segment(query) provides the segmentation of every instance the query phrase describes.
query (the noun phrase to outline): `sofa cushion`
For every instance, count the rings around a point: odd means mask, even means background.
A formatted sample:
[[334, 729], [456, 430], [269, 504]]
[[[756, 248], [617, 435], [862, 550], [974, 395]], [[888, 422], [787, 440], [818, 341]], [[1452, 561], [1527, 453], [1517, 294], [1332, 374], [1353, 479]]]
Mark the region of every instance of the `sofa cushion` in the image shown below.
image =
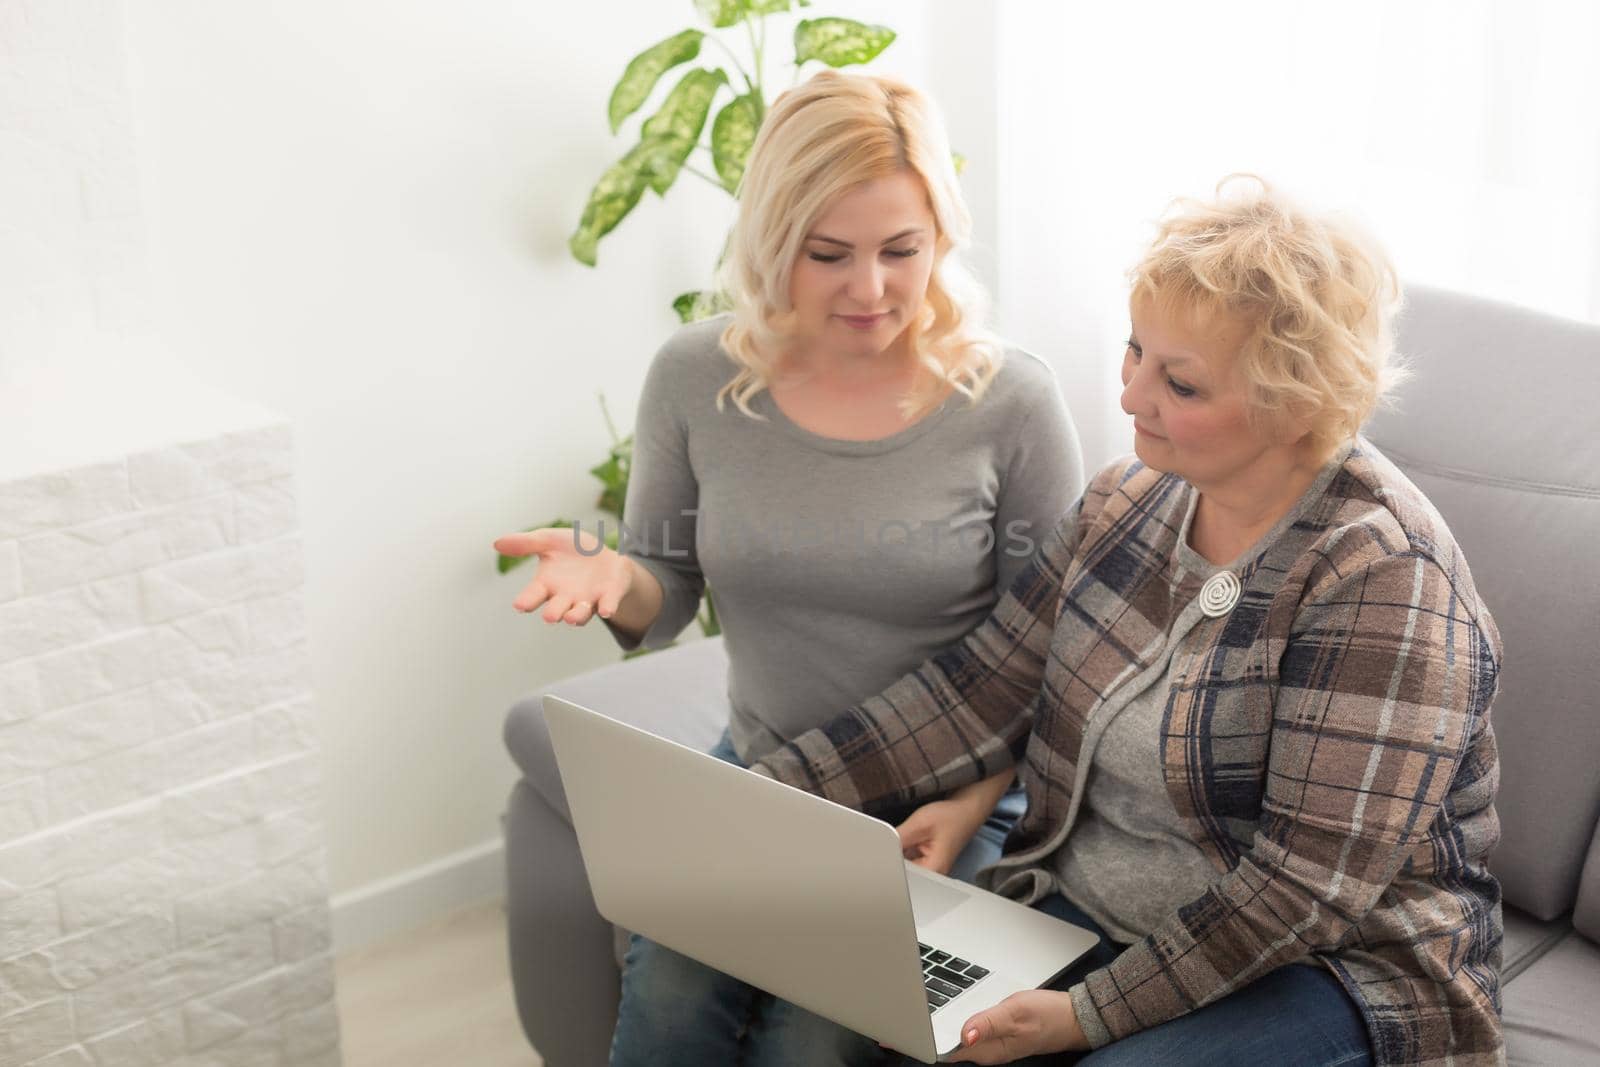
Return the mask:
[[542, 695], [552, 694], [702, 751], [711, 749], [728, 723], [727, 662], [721, 638], [700, 640], [612, 664], [553, 683], [516, 703], [504, 723], [504, 741], [527, 781], [570, 824], [570, 817], [555, 762], [542, 707]]
[[1600, 553], [1594, 552], [1593, 533], [1600, 528], [1600, 419], [1590, 398], [1600, 395], [1600, 328], [1456, 293], [1412, 286], [1398, 328], [1398, 346], [1416, 377], [1399, 391], [1399, 409], [1376, 416], [1366, 435], [1414, 480], [1441, 512], [1466, 554], [1477, 587], [1500, 627], [1504, 650], [1501, 689], [1492, 711], [1501, 755], [1501, 787], [1497, 803], [1503, 834], [1489, 865], [1502, 882], [1506, 900], [1540, 919], [1551, 920], [1573, 909], [1579, 875], [1600, 809], [1600, 776], [1593, 772], [1600, 745], [1600, 705], [1592, 679], [1592, 650], [1600, 647], [1600, 613], [1593, 598], [1600, 587]]
[[1565, 918], [1549, 921], [1538, 920], [1508, 905], [1503, 911], [1504, 937], [1501, 977], [1503, 985], [1511, 982], [1570, 933], [1573, 925]]
[[1595, 1011], [1600, 999], [1600, 948], [1574, 931], [1503, 989], [1503, 1014], [1508, 1064], [1543, 1065], [1600, 1063], [1600, 1012]]

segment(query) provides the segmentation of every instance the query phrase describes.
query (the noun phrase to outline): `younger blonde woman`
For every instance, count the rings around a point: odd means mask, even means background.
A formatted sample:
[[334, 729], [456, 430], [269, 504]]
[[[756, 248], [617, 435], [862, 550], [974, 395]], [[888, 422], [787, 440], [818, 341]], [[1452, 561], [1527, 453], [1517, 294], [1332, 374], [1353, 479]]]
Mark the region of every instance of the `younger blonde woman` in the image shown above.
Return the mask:
[[[515, 606], [579, 626], [598, 613], [625, 648], [667, 645], [691, 621], [707, 579], [713, 588], [730, 664], [728, 730], [713, 754], [747, 765], [878, 690], [981, 623], [1083, 486], [1077, 441], [1052, 373], [1037, 358], [994, 342], [980, 329], [981, 302], [958, 261], [970, 227], [940, 120], [922, 94], [894, 80], [826, 71], [777, 98], [749, 158], [723, 281], [733, 313], [679, 329], [652, 363], [640, 401], [623, 551], [598, 551], [563, 529], [508, 536], [496, 543], [501, 552], [539, 555], [539, 570]], [[612, 1064], [831, 1064], [878, 1056], [873, 1043], [637, 936], [627, 952]], [[993, 855], [1018, 808], [1011, 797], [962, 861], [934, 840], [907, 849], [929, 865], [965, 874]], [[965, 849], [1007, 786], [1001, 781], [974, 786], [956, 810], [974, 813], [961, 838]]]

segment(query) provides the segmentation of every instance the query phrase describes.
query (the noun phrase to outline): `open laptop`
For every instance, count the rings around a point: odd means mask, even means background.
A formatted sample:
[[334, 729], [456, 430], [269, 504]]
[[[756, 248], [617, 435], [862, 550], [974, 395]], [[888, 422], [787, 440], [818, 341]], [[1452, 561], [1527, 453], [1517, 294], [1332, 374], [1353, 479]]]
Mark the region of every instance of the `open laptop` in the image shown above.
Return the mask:
[[896, 830], [883, 822], [552, 696], [544, 697], [544, 709], [594, 899], [604, 918], [929, 1064], [959, 1047], [962, 1023], [1011, 994], [1047, 984], [1097, 943], [1094, 934], [1032, 909], [905, 862]]

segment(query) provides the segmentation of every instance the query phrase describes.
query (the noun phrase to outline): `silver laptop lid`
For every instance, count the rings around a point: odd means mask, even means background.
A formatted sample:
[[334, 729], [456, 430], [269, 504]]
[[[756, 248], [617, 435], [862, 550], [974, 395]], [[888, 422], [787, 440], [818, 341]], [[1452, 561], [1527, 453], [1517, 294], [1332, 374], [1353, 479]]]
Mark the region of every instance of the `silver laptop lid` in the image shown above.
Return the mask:
[[597, 908], [607, 919], [926, 1062], [936, 1058], [902, 853], [895, 829], [876, 820], [548, 695], [543, 706]]

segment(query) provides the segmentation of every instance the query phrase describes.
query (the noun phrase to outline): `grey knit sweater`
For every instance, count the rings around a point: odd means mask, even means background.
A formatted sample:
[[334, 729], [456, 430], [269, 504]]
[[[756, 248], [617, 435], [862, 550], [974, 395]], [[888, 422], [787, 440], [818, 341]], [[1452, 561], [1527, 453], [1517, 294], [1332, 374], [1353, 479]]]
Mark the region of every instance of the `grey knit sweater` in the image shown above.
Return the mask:
[[660, 580], [665, 597], [661, 613], [641, 641], [647, 648], [665, 646], [692, 620], [705, 580], [710, 579], [730, 661], [730, 733], [740, 757], [751, 761], [880, 690], [978, 625], [1082, 489], [1082, 464], [1076, 436], [1050, 368], [1024, 351], [1009, 350], [988, 392], [975, 406], [959, 395], [911, 426], [882, 440], [859, 442], [823, 438], [791, 422], [764, 391], [751, 403], [760, 420], [742, 413], [730, 402], [719, 412], [715, 394], [738, 370], [719, 344], [725, 316], [681, 328], [663, 347], [648, 373], [639, 405], [624, 550]]

